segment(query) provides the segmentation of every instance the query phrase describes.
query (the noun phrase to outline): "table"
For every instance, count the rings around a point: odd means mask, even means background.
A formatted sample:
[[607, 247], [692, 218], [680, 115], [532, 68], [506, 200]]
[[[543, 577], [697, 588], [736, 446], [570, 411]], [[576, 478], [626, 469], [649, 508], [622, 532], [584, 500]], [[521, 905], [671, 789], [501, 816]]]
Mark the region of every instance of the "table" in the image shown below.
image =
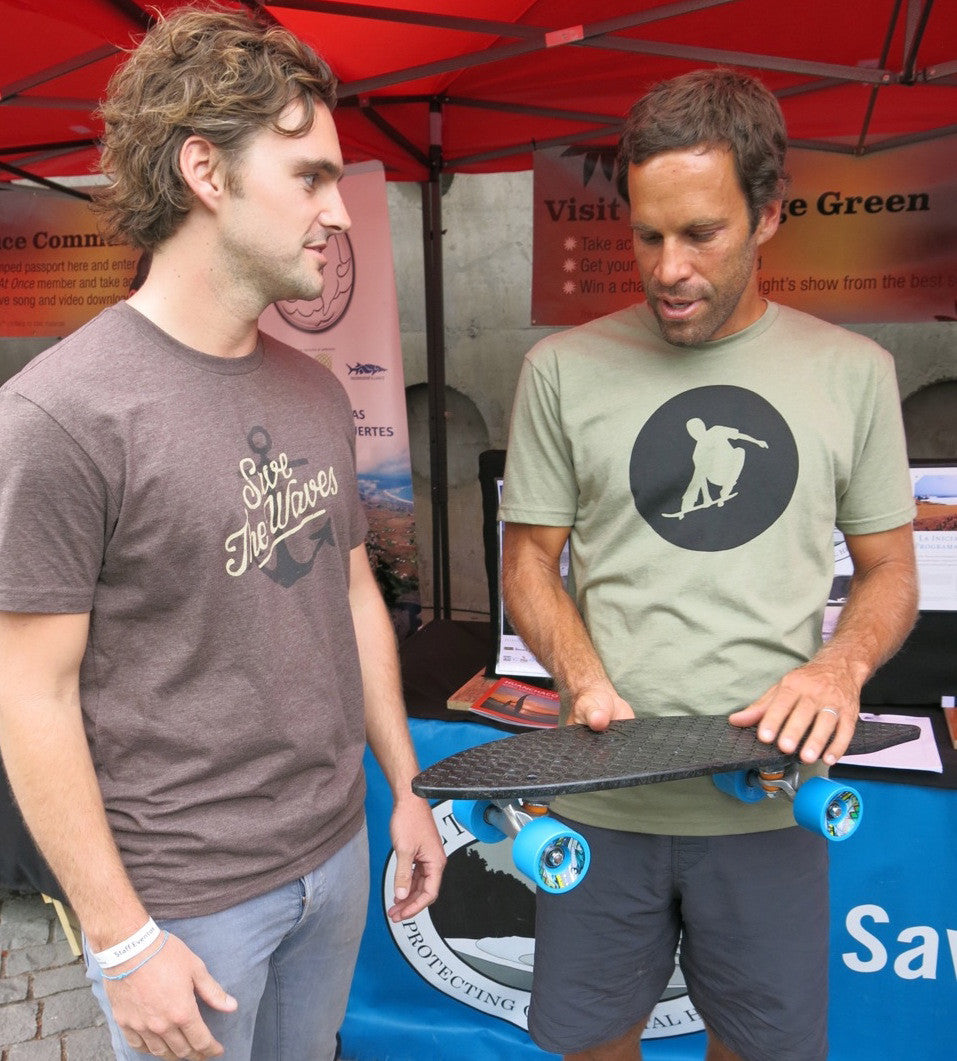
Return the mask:
[[[934, 709], [894, 704], [892, 713], [932, 716], [945, 769], [942, 775], [843, 767], [833, 772], [860, 787], [866, 804], [864, 821], [851, 840], [831, 845], [830, 1061], [874, 1061], [875, 1057], [943, 1061], [955, 1055], [951, 1016], [957, 983], [957, 923], [952, 895], [957, 872], [957, 753], [950, 746], [943, 723]], [[553, 1058], [530, 1042], [523, 1021], [529, 975], [515, 955], [527, 958], [530, 908], [508, 866], [507, 841], [497, 862], [480, 867], [441, 803], [436, 818], [451, 861], [440, 903], [393, 934], [383, 913], [390, 894], [388, 822], [391, 798], [372, 758], [367, 757], [372, 882], [369, 917], [343, 1033], [344, 1055], [359, 1061], [492, 1061]], [[503, 729], [444, 708], [444, 698], [485, 662], [485, 642], [481, 624], [440, 624], [415, 645], [402, 648], [412, 735], [423, 766], [474, 744], [507, 736]], [[677, 987], [669, 1006], [656, 1010], [654, 1038], [642, 1041], [645, 1061], [701, 1061], [705, 1036], [687, 1013], [689, 1006]], [[511, 952], [488, 945], [503, 940], [519, 947]], [[488, 944], [484, 956], [473, 944], [483, 940]]]

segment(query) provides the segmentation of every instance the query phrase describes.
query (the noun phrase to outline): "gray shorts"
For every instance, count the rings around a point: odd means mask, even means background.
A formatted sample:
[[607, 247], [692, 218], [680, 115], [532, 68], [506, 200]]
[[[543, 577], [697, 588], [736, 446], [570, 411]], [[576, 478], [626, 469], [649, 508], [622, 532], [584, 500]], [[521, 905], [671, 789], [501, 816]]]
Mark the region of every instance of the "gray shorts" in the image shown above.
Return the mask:
[[675, 956], [680, 938], [680, 964], [694, 1008], [718, 1038], [747, 1061], [824, 1061], [827, 1053], [828, 950], [829, 922], [827, 841], [799, 827], [753, 834], [712, 837], [673, 837], [617, 832], [571, 822], [591, 843], [590, 872], [574, 890], [556, 895], [538, 891], [536, 909], [536, 944], [529, 1032], [541, 1048], [561, 1054], [579, 1052], [616, 1039], [652, 1013], [675, 970]]

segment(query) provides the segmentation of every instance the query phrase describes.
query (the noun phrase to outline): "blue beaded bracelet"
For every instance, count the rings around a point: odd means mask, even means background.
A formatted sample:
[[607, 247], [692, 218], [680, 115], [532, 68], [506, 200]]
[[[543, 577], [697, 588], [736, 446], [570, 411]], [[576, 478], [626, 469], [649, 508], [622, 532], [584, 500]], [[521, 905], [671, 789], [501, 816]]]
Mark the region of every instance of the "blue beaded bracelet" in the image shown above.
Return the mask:
[[120, 974], [114, 975], [101, 974], [103, 979], [109, 981], [118, 981], [127, 978], [141, 968], [160, 952], [166, 944], [169, 937], [169, 931], [164, 931], [162, 942], [158, 948], [132, 968]]

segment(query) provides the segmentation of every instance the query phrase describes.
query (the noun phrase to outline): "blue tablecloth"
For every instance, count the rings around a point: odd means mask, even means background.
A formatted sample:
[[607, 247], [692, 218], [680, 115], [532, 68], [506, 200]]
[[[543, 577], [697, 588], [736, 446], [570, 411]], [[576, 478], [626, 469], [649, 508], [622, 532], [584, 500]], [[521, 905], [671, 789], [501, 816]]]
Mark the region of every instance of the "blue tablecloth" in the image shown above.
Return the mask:
[[[957, 791], [857, 780], [865, 800], [864, 821], [852, 839], [831, 846], [832, 898], [830, 993], [831, 1061], [874, 1061], [878, 1059], [951, 1060], [957, 1053], [951, 1015], [957, 995], [957, 924], [952, 884], [957, 878]], [[384, 914], [391, 893], [388, 821], [392, 800], [372, 756], [368, 756], [368, 807], [373, 883], [368, 921], [343, 1033], [343, 1056], [357, 1061], [510, 1061], [553, 1058], [533, 1045], [522, 1025], [526, 981], [517, 962], [514, 982], [498, 984], [481, 962], [464, 965], [427, 913], [392, 932]], [[492, 915], [502, 916], [495, 901], [521, 887], [505, 872], [484, 868], [491, 911], [481, 909], [478, 899], [449, 882], [441, 900], [450, 938], [461, 948], [460, 936], [483, 937]], [[503, 737], [504, 733], [480, 724], [411, 719], [412, 734], [423, 766], [474, 744]], [[699, 1061], [704, 1055], [704, 1033], [686, 1030], [680, 997], [654, 1030], [661, 1036], [672, 1022], [679, 1033], [643, 1041], [645, 1061]], [[456, 828], [440, 807], [440, 828], [448, 850], [459, 850]], [[522, 940], [528, 931], [526, 918], [507, 939]], [[461, 929], [473, 917], [475, 931]], [[508, 844], [502, 844], [502, 861], [505, 866]]]

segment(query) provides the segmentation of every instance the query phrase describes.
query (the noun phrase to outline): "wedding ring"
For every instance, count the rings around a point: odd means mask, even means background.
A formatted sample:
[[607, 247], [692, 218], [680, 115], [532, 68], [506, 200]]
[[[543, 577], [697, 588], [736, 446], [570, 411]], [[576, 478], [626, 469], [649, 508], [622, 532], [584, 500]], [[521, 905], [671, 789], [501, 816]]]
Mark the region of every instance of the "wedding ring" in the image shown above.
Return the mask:
[[827, 713], [833, 714], [836, 718], [840, 718], [839, 712], [835, 709], [831, 707], [824, 707], [820, 710], [820, 714]]

